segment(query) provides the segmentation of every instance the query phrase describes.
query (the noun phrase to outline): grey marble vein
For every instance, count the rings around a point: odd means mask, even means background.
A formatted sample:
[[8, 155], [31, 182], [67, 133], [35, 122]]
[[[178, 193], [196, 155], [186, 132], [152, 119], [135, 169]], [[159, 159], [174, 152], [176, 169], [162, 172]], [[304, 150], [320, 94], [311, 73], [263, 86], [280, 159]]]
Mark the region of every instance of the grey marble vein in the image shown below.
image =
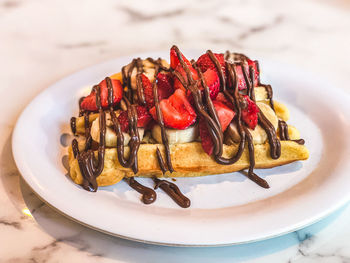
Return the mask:
[[0, 225], [8, 226], [13, 227], [16, 229], [21, 230], [22, 228], [21, 223], [16, 221], [12, 221], [4, 219], [0, 219]]
[[6, 9], [14, 9], [20, 6], [20, 2], [16, 1], [13, 1], [10, 0], [6, 1], [2, 2], [4, 3], [0, 3], [0, 7], [2, 7]]
[[126, 13], [129, 16], [130, 22], [143, 22], [156, 20], [162, 18], [167, 18], [177, 16], [184, 14], [185, 10], [183, 9], [175, 9], [170, 11], [160, 12], [156, 14], [151, 15], [140, 12], [133, 9], [128, 6], [120, 6], [122, 7], [118, 7], [118, 11], [122, 11]]
[[70, 44], [61, 44], [57, 45], [59, 48], [66, 49], [86, 48], [94, 47], [103, 46], [107, 44], [105, 41], [101, 41], [91, 42], [85, 41], [87, 42], [82, 42]]
[[251, 27], [247, 30], [239, 35], [238, 38], [239, 40], [243, 40], [249, 37], [253, 34], [260, 33], [280, 24], [283, 22], [284, 18], [282, 15], [277, 15], [273, 20], [272, 22], [265, 24], [259, 24], [261, 25]]

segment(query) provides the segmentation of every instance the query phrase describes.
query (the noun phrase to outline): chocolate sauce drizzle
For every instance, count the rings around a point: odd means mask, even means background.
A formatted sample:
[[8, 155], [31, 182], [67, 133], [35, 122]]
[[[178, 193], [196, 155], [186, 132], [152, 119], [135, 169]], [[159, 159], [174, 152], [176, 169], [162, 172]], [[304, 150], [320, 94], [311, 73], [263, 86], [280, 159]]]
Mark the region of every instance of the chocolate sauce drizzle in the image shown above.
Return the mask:
[[[122, 75], [124, 88], [127, 90], [128, 97], [132, 99], [133, 102], [145, 105], [146, 103], [144, 98], [142, 81], [141, 76], [143, 70], [142, 59], [138, 58], [133, 60], [129, 65], [122, 68]], [[157, 85], [156, 78], [160, 70], [167, 71], [170, 70], [163, 66], [161, 58], [155, 60], [151, 58], [147, 58], [147, 60], [152, 63], [155, 67], [155, 73], [154, 78], [155, 80], [152, 87], [157, 116], [157, 121], [161, 129], [162, 142], [165, 148], [166, 157], [168, 169], [171, 173], [174, 171], [171, 161], [170, 154], [170, 149], [166, 135], [166, 131], [163, 120], [162, 113], [159, 106], [159, 101], [157, 89]], [[131, 79], [132, 73], [136, 67], [137, 72], [136, 77], [136, 89], [137, 93], [136, 100], [132, 90], [131, 83]], [[160, 165], [163, 164], [163, 168], [165, 168], [164, 160], [163, 160], [161, 155], [157, 155], [158, 160]]]
[[158, 162], [163, 174], [165, 174], [167, 170], [165, 166], [165, 164], [161, 154], [159, 148], [157, 147], [156, 151]]
[[70, 124], [71, 130], [74, 136], [76, 133], [76, 117], [72, 117], [70, 120]]
[[[288, 131], [288, 126], [286, 122], [282, 120], [279, 120], [278, 124], [279, 130], [279, 135], [281, 140], [290, 140], [290, 139]], [[304, 139], [299, 139], [295, 140], [291, 140], [295, 142], [296, 142], [301, 145], [304, 145], [305, 143]]]
[[[165, 148], [166, 157], [168, 168], [168, 169], [171, 173], [174, 171], [171, 160], [170, 153], [170, 149], [168, 141], [166, 134], [166, 131], [163, 119], [162, 112], [159, 105], [159, 101], [156, 81], [155, 80], [152, 87], [153, 91], [153, 94], [156, 111], [157, 117], [157, 121], [161, 129], [161, 134], [162, 142]], [[160, 166], [162, 167], [162, 163], [164, 168], [165, 168], [164, 162], [162, 158], [161, 154], [158, 154], [159, 150], [157, 147], [157, 155], [159, 162]], [[163, 173], [165, 172], [162, 168]]]
[[[124, 87], [127, 99], [132, 103], [136, 103], [141, 105], [145, 105], [146, 103], [143, 90], [141, 74], [144, 73], [143, 67], [143, 63], [141, 58], [136, 58], [132, 60], [132, 62], [128, 65], [123, 67], [122, 70], [123, 87]], [[164, 66], [163, 67], [161, 57], [156, 60], [149, 58], [145, 59], [154, 65], [155, 65], [156, 69], [156, 74], [157, 74], [159, 70], [168, 71], [170, 70]], [[135, 68], [136, 70], [136, 94], [133, 93], [131, 82], [131, 77], [134, 70]]]
[[[254, 71], [253, 66], [247, 66], [248, 57], [242, 54], [234, 54], [235, 63], [225, 62], [226, 72], [226, 77], [219, 61], [211, 49], [206, 52], [215, 66], [219, 76], [221, 89], [226, 98], [232, 103], [236, 114], [233, 120], [240, 136], [240, 142], [236, 153], [230, 158], [223, 157], [223, 135], [220, 122], [217, 113], [210, 96], [209, 88], [201, 71], [193, 60], [191, 64], [198, 74], [200, 80], [194, 80], [191, 72], [178, 47], [173, 46], [180, 63], [186, 74], [187, 79], [177, 71], [171, 72], [192, 95], [195, 107], [200, 121], [204, 122], [214, 145], [213, 156], [217, 163], [225, 165], [233, 164], [241, 158], [246, 144], [249, 156], [249, 167], [247, 172], [242, 171], [248, 178], [262, 187], [269, 188], [268, 183], [253, 172], [255, 165], [253, 138], [248, 129], [241, 121], [241, 112], [248, 106], [241, 92], [238, 88], [238, 78], [236, 69], [240, 67], [242, 71], [247, 88], [245, 93], [255, 102], [254, 86], [265, 86], [272, 109], [274, 110], [272, 87], [261, 83], [260, 76], [255, 84]], [[124, 138], [121, 126], [115, 113], [112, 81], [109, 77], [105, 78], [108, 94], [108, 110], [111, 117], [112, 127], [117, 137], [117, 156], [120, 164], [124, 167], [132, 169], [134, 173], [138, 174], [138, 163], [137, 154], [141, 143], [137, 125], [137, 114], [136, 105], [146, 105], [142, 82], [143, 64], [141, 58], [135, 58], [129, 65], [122, 68], [122, 73], [124, 93], [123, 101], [126, 104], [130, 138], [129, 144], [130, 150], [129, 159], [124, 158]], [[85, 148], [81, 153], [76, 138], [72, 142], [73, 155], [77, 159], [83, 179], [82, 188], [93, 192], [97, 190], [96, 178], [101, 174], [104, 166], [106, 123], [106, 114], [102, 107], [100, 92], [100, 85], [95, 85], [92, 90], [96, 95], [96, 104], [98, 109], [100, 134], [97, 156], [97, 160], [92, 149], [92, 138], [90, 132], [89, 111], [82, 110], [80, 105], [84, 97], [79, 100], [79, 116], [84, 116], [85, 140]], [[147, 58], [155, 67], [155, 80], [152, 87], [158, 123], [161, 129], [162, 142], [165, 149], [166, 163], [158, 147], [156, 149], [158, 163], [163, 174], [174, 171], [171, 160], [170, 150], [162, 114], [159, 103], [156, 77], [160, 70], [169, 72], [169, 68], [163, 67], [161, 58], [155, 59]], [[278, 159], [281, 154], [281, 145], [273, 126], [260, 109], [258, 116], [258, 122], [267, 134], [270, 147], [271, 158]], [[154, 177], [155, 189], [160, 188], [165, 192], [180, 206], [185, 208], [190, 206], [190, 200], [182, 194], [179, 188], [171, 182]], [[146, 204], [153, 203], [156, 199], [156, 193], [153, 189], [143, 186], [132, 177], [124, 179], [132, 188], [142, 194], [142, 201]], [[283, 121], [279, 119], [279, 136], [281, 140], [290, 140], [288, 133], [288, 125]], [[131, 77], [136, 67], [136, 90], [131, 89]], [[73, 134], [76, 134], [76, 118], [72, 117], [70, 123]], [[304, 144], [304, 139], [293, 140], [300, 144]], [[259, 77], [260, 71], [259, 63], [255, 61]], [[203, 93], [198, 87], [199, 81], [203, 89]], [[227, 50], [225, 57], [226, 61], [229, 55]]]
[[[216, 161], [221, 164], [228, 165], [235, 163], [239, 160], [243, 152], [245, 146], [245, 142], [247, 142], [250, 162], [250, 166], [248, 172], [248, 178], [265, 188], [269, 187], [267, 182], [263, 179], [258, 177], [253, 171], [255, 165], [254, 150], [254, 146], [251, 134], [249, 132], [242, 124], [240, 117], [243, 103], [242, 104], [242, 99], [238, 91], [238, 82], [235, 67], [228, 63], [225, 64], [231, 79], [231, 83], [234, 83], [234, 90], [233, 97], [226, 88], [225, 76], [220, 63], [212, 51], [208, 50], [207, 53], [214, 64], [219, 75], [221, 88], [227, 98], [235, 107], [235, 111], [237, 112], [236, 123], [240, 136], [240, 143], [237, 151], [235, 155], [228, 159], [222, 156], [223, 148], [223, 135], [216, 111], [209, 96], [209, 90], [201, 73], [196, 66], [194, 62], [193, 67], [197, 69], [203, 88], [204, 86], [205, 103], [203, 102], [201, 93], [192, 77], [192, 75], [188, 66], [182, 58], [181, 53], [177, 47], [173, 46], [181, 65], [185, 71], [187, 76], [187, 83], [184, 83], [184, 87], [191, 91], [194, 100], [194, 104], [201, 120], [205, 121], [207, 127], [214, 146], [213, 156]], [[245, 72], [244, 66], [240, 64], [248, 87], [248, 92], [251, 98], [254, 97], [253, 86], [254, 82], [250, 80]], [[253, 77], [253, 73], [250, 69], [250, 77]], [[264, 123], [269, 124], [267, 118]], [[266, 132], [271, 132], [268, 128]], [[206, 110], [210, 113], [207, 114]]]

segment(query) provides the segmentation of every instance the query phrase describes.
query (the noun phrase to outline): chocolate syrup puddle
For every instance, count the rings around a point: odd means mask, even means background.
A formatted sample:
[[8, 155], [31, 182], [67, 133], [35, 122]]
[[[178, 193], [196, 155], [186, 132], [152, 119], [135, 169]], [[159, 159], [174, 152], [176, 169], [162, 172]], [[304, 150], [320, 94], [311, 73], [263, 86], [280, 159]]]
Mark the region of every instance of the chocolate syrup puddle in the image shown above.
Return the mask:
[[149, 204], [153, 203], [156, 199], [157, 197], [156, 192], [152, 189], [145, 186], [144, 186], [135, 180], [134, 177], [129, 177], [131, 178], [124, 178], [124, 179], [129, 185], [131, 187], [142, 195], [141, 199], [144, 204]]
[[173, 183], [170, 182], [165, 180], [161, 180], [155, 177], [153, 177], [153, 181], [155, 182], [155, 189], [160, 188], [172, 198], [179, 206], [183, 208], [187, 208], [189, 207], [191, 203], [189, 199], [185, 196], [182, 193], [178, 187], [178, 186]]

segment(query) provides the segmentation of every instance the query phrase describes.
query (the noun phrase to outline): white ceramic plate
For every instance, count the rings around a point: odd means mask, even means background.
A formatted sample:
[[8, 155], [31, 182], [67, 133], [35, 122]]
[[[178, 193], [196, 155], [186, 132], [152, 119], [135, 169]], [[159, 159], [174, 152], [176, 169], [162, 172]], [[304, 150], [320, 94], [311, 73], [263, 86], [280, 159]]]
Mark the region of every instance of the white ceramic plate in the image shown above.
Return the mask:
[[[262, 60], [263, 79], [273, 86], [275, 99], [286, 103], [291, 113], [289, 124], [296, 126], [300, 131], [310, 151], [310, 160], [303, 162], [299, 162], [267, 170], [256, 170], [257, 174], [263, 176], [270, 184], [271, 188], [267, 190], [259, 187], [238, 173], [197, 178], [178, 179], [176, 183], [192, 201], [191, 207], [187, 209], [180, 208], [165, 194], [157, 190], [158, 198], [156, 202], [150, 205], [145, 205], [139, 200], [140, 195], [124, 182], [108, 187], [101, 187], [97, 193], [91, 193], [74, 184], [66, 175], [66, 171], [62, 163], [67, 149], [60, 142], [61, 135], [70, 132], [69, 121], [71, 116], [77, 115], [77, 103], [80, 96], [89, 92], [89, 87], [98, 82], [106, 76], [119, 71], [121, 67], [131, 61], [131, 56], [114, 60], [91, 67], [69, 76], [46, 89], [31, 102], [23, 112], [18, 121], [13, 136], [13, 152], [18, 167], [25, 180], [40, 197], [69, 217], [91, 227], [110, 234], [134, 240], [169, 245], [183, 245], [208, 246], [240, 243], [254, 241], [283, 234], [295, 230], [320, 219], [348, 201], [350, 196], [350, 141], [349, 137], [350, 125], [350, 97], [320, 79], [287, 65]], [[145, 56], [161, 57], [168, 58], [168, 53], [150, 53]], [[151, 179], [139, 179], [145, 185], [152, 186]], [[198, 52], [186, 52], [187, 57], [198, 57]]]

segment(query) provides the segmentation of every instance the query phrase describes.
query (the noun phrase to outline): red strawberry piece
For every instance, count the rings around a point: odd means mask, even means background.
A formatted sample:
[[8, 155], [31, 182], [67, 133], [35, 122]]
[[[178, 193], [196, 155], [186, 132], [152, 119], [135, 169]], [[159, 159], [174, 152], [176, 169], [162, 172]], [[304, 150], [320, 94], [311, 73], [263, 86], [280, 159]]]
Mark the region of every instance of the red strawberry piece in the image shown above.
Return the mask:
[[[158, 96], [159, 100], [163, 100], [161, 99], [168, 98], [174, 91], [174, 90], [172, 82], [173, 82], [172, 78], [170, 74], [160, 73], [158, 73], [157, 78], [157, 86]], [[151, 109], [154, 105], [154, 101], [153, 90], [152, 84], [148, 78], [148, 77], [143, 74], [141, 74], [141, 79], [144, 92], [145, 99], [147, 108]]]
[[150, 81], [146, 75], [142, 74], [141, 75], [141, 79], [144, 95], [147, 107], [150, 108], [154, 106], [154, 102], [153, 91], [152, 85]]
[[[211, 99], [215, 99], [217, 96], [219, 92], [220, 86], [220, 80], [218, 75], [216, 71], [211, 69], [207, 69], [203, 74], [203, 77], [205, 80], [210, 92], [210, 95]], [[201, 89], [203, 89], [202, 87]]]
[[201, 118], [199, 122], [199, 132], [201, 140], [201, 144], [204, 151], [209, 155], [210, 155], [213, 153], [214, 145], [212, 141], [211, 137], [207, 128], [205, 121]]
[[[198, 58], [197, 63], [198, 67], [200, 68], [202, 72], [206, 72], [209, 68], [210, 69], [217, 71], [217, 69], [215, 65], [211, 59], [210, 58], [208, 54], [204, 54]], [[216, 57], [220, 64], [225, 77], [226, 77], [226, 70], [225, 63], [224, 54], [220, 54], [214, 53], [215, 58]]]
[[[179, 73], [183, 78], [184, 81], [187, 85], [188, 81], [186, 71], [184, 70], [180, 64], [176, 67], [175, 71]], [[174, 75], [174, 89], [181, 89], [185, 91], [186, 90], [183, 86], [180, 80]], [[196, 70], [190, 65], [188, 65], [190, 72], [191, 70], [193, 80], [198, 80], [198, 74]]]
[[[209, 94], [211, 99], [215, 99], [219, 92], [220, 86], [220, 82], [219, 77], [216, 71], [212, 70], [213, 69], [209, 69], [203, 74], [203, 78], [204, 78], [209, 89]], [[187, 90], [187, 95], [192, 105], [193, 103], [193, 98], [190, 90]], [[203, 95], [204, 93], [204, 89], [202, 86], [200, 81], [200, 86], [198, 87], [202, 92]]]
[[[137, 127], [146, 127], [152, 120], [152, 118], [148, 111], [146, 107], [142, 106], [138, 106], [136, 107], [137, 115]], [[119, 114], [118, 119], [118, 120], [121, 126], [121, 130], [124, 132], [128, 132], [129, 130], [129, 124], [128, 115], [127, 111], [123, 111]]]
[[217, 112], [218, 117], [221, 125], [222, 131], [223, 132], [224, 132], [234, 117], [235, 116], [235, 112], [230, 108], [223, 103], [219, 101], [213, 101], [214, 106]]
[[254, 130], [257, 124], [258, 120], [258, 115], [259, 109], [255, 103], [246, 95], [244, 95], [243, 98], [244, 99], [246, 103], [246, 107], [241, 111], [241, 116], [243, 120], [248, 126], [250, 129]]
[[242, 66], [238, 65], [235, 66], [238, 82], [238, 89], [241, 90], [247, 89], [246, 81], [245, 80], [242, 69]]
[[227, 99], [223, 92], [219, 92], [216, 98], [216, 101], [220, 101], [221, 102], [231, 109], [233, 109], [234, 108], [232, 102]]
[[[185, 129], [191, 125], [196, 121], [196, 114], [194, 109], [193, 109], [186, 96], [186, 93], [182, 89], [178, 89], [167, 99], [161, 100], [159, 105], [163, 116], [163, 120], [166, 127], [177, 129]], [[156, 121], [157, 119], [156, 108], [154, 107], [149, 110], [152, 116]]]
[[[84, 98], [80, 105], [83, 110], [92, 111], [97, 111], [98, 109], [96, 103], [96, 92], [93, 90], [88, 96]], [[123, 89], [120, 81], [115, 79], [111, 79], [112, 84], [113, 88], [113, 105], [114, 105], [120, 101], [122, 97], [123, 91]], [[104, 109], [108, 107], [108, 91], [106, 83], [106, 80], [104, 80], [99, 83], [100, 89], [101, 105]]]
[[[250, 77], [249, 66], [252, 66], [254, 71], [254, 86], [257, 86], [258, 84], [259, 74], [257, 66], [257, 61], [247, 60], [248, 64], [244, 64], [244, 68], [247, 75], [250, 80]], [[247, 88], [246, 82], [243, 74], [242, 67], [243, 66], [237, 65], [235, 67], [238, 80], [238, 88], [239, 90], [243, 90]], [[231, 87], [231, 81], [229, 78], [229, 84]]]
[[169, 97], [174, 93], [173, 80], [172, 76], [168, 73], [158, 73], [157, 78], [157, 83], [159, 100], [161, 100]]
[[[173, 70], [174, 69], [180, 64], [180, 62], [174, 47], [172, 47], [170, 51], [170, 66]], [[187, 58], [180, 52], [182, 57], [182, 58], [187, 65], [190, 66], [191, 66], [191, 64]]]
[[[235, 112], [231, 109], [221, 102], [216, 100], [217, 101], [213, 101], [214, 106], [217, 112], [218, 117], [221, 125], [222, 131], [223, 132], [224, 132], [234, 117], [235, 116]], [[201, 118], [199, 122], [199, 130], [201, 141], [202, 146], [204, 151], [209, 155], [211, 155], [213, 151], [214, 147], [211, 137], [206, 125], [205, 121]]]
[[251, 66], [252, 66], [254, 71], [254, 86], [257, 86], [258, 84], [259, 76], [258, 65], [258, 61], [253, 61], [249, 59], [247, 60], [249, 68]]

